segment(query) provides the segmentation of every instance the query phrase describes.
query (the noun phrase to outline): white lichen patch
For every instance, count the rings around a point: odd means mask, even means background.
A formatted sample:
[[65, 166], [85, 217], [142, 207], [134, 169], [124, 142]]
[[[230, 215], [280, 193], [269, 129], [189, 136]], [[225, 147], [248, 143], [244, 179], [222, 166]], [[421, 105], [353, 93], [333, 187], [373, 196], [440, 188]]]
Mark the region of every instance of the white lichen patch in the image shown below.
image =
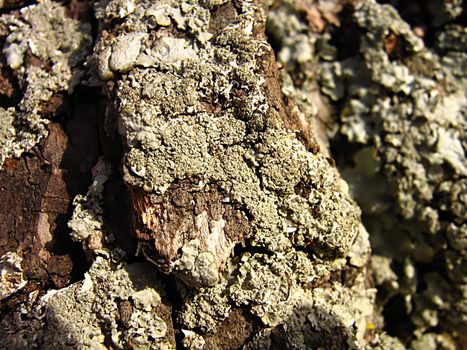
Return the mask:
[[124, 348], [145, 349], [174, 349], [174, 345], [168, 336], [166, 320], [158, 312], [161, 302], [157, 277], [150, 266], [143, 264], [135, 264], [117, 268], [113, 268], [108, 260], [102, 257], [97, 257], [91, 268], [86, 274], [84, 280], [59, 291], [52, 291], [47, 299], [47, 324], [44, 334], [44, 341], [52, 349], [74, 349], [78, 348], [105, 349], [109, 345], [120, 349]]
[[437, 152], [442, 158], [446, 162], [450, 164], [459, 174], [467, 175], [467, 162], [464, 148], [460, 137], [460, 133], [453, 130], [439, 129], [438, 131]]
[[142, 40], [146, 39], [149, 36], [145, 33], [139, 33], [134, 33], [124, 34], [117, 37], [111, 48], [111, 53], [109, 59], [109, 67], [112, 71], [121, 72], [126, 72], [132, 69], [135, 63], [138, 56], [139, 56], [142, 45]]
[[105, 246], [105, 239], [103, 231], [103, 222], [102, 193], [104, 189], [104, 185], [110, 176], [111, 166], [108, 162], [101, 158], [93, 169], [93, 181], [88, 190], [87, 195], [77, 195], [73, 201], [74, 209], [72, 217], [68, 223], [68, 227], [72, 230], [71, 235], [72, 239], [83, 243], [83, 246], [91, 251], [95, 251], [102, 250]]
[[13, 252], [9, 252], [0, 257], [0, 300], [1, 300], [15, 293], [21, 289], [26, 285], [27, 281], [24, 279], [22, 266], [21, 265], [22, 259], [17, 253]]
[[[9, 128], [14, 124], [15, 132], [9, 134], [7, 139], [2, 131], [0, 167], [5, 158], [18, 157], [21, 153], [30, 149], [47, 135], [46, 125], [48, 120], [40, 115], [41, 109], [46, 102], [56, 93], [60, 92], [71, 93], [73, 89], [80, 81], [82, 70], [81, 66], [90, 50], [91, 41], [91, 30], [89, 25], [67, 17], [65, 7], [55, 2], [49, 1], [44, 1], [39, 4], [22, 8], [18, 13], [1, 15], [0, 24], [6, 28], [8, 34], [3, 49], [3, 53], [9, 66], [18, 80], [23, 96], [15, 110], [7, 113], [14, 116], [13, 124], [8, 118], [1, 118], [2, 129]], [[28, 63], [28, 57], [32, 57], [32, 63]]]
[[205, 342], [204, 338], [196, 333], [192, 331], [188, 330], [182, 330], [183, 336], [184, 336], [182, 341], [183, 343], [184, 348], [190, 350], [201, 350], [204, 348]]

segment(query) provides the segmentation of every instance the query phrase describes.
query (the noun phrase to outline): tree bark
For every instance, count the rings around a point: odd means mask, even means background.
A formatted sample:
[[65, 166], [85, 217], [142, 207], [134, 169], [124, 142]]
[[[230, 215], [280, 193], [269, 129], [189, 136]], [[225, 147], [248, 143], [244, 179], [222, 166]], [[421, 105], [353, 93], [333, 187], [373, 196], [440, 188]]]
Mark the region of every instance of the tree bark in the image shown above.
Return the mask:
[[[425, 180], [442, 201], [451, 203], [435, 181], [454, 181], [460, 199], [464, 176], [456, 137], [461, 131], [462, 74], [439, 63], [397, 13], [416, 11], [418, 0], [412, 8], [383, 6], [372, 0], [357, 1], [167, 0], [114, 0], [96, 3], [73, 1], [63, 5], [48, 0], [28, 6], [23, 2], [0, 2], [3, 13], [0, 22], [3, 56], [0, 62], [0, 323], [0, 346], [21, 349], [386, 349], [420, 348], [429, 342], [452, 350], [466, 339], [461, 330], [463, 297], [459, 269], [465, 259], [459, 206], [444, 207], [423, 197], [425, 188], [416, 187]], [[434, 96], [428, 79], [437, 80], [419, 66], [418, 58], [446, 76], [446, 94], [460, 101], [455, 125], [418, 119], [420, 128], [409, 128], [401, 152], [392, 158], [399, 133], [390, 127], [406, 125], [418, 107], [423, 101], [420, 90]], [[380, 227], [391, 222], [423, 247], [398, 254], [389, 243], [387, 252], [378, 245], [388, 225], [377, 232], [372, 218], [374, 206], [382, 210]], [[463, 62], [455, 42], [460, 36], [458, 2], [441, 2], [445, 13], [446, 57]], [[445, 263], [454, 291], [436, 299], [435, 282], [444, 283], [438, 273], [443, 269], [427, 264], [428, 255]], [[427, 129], [443, 128], [446, 150], [431, 151]], [[400, 293], [411, 317], [397, 329], [391, 328]], [[395, 203], [406, 209], [412, 204], [420, 211], [398, 223], [393, 211]], [[364, 211], [364, 219], [337, 167], [333, 154]], [[391, 205], [379, 198], [381, 183], [398, 185], [384, 193]], [[431, 226], [430, 237], [414, 229], [414, 223]], [[418, 203], [403, 196], [402, 188], [417, 192]], [[444, 103], [430, 105], [440, 120]], [[361, 178], [368, 179], [367, 197], [361, 195]], [[390, 113], [391, 102], [402, 109], [397, 117]], [[414, 169], [426, 169], [427, 177], [417, 178]], [[367, 224], [377, 253], [372, 257]], [[416, 283], [417, 274], [423, 275], [428, 287]], [[434, 220], [433, 210], [451, 215]], [[431, 166], [416, 157], [428, 153]], [[373, 174], [375, 157], [384, 164]], [[437, 317], [425, 315], [420, 305]], [[361, 55], [349, 42], [358, 43]], [[390, 79], [401, 79], [397, 87]]]

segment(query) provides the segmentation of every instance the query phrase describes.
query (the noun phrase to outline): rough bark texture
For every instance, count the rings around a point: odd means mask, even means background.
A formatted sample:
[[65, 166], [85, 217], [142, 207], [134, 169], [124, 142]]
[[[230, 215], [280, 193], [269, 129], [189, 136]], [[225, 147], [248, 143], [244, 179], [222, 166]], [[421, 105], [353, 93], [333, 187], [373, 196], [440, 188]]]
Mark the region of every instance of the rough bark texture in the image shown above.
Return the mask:
[[[48, 1], [28, 6], [27, 2], [1, 1], [0, 34], [4, 55], [0, 61], [0, 346], [15, 349], [377, 349], [461, 349], [465, 343], [465, 178], [465, 71], [465, 29], [460, 23], [465, 14], [460, 1], [429, 0], [427, 17], [421, 14], [421, 2], [377, 1], [301, 0], [266, 1], [254, 0], [116, 0], [93, 2], [73, 0], [64, 5]], [[363, 224], [353, 195], [363, 208]], [[336, 163], [351, 187], [341, 178]], [[375, 253], [370, 257], [370, 239]]]

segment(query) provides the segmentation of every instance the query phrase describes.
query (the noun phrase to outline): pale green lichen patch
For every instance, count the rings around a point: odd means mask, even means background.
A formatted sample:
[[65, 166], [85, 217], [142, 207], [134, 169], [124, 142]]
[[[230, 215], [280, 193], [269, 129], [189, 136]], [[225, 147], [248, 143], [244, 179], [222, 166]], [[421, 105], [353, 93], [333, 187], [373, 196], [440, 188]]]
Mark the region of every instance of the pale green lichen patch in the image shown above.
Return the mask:
[[[118, 117], [120, 131], [127, 149], [124, 160], [124, 179], [132, 190], [137, 189], [146, 196], [143, 235], [152, 235], [157, 240], [159, 226], [152, 223], [159, 204], [179, 183], [192, 183], [187, 191], [208, 193], [215, 187], [224, 196], [221, 202], [239, 209], [252, 231], [240, 255], [219, 259], [218, 243], [224, 242], [223, 254], [232, 252], [234, 244], [224, 237], [223, 217], [213, 219], [205, 229], [213, 232], [204, 237], [216, 237], [216, 244], [209, 244], [210, 239], [196, 237], [187, 241], [178, 251], [178, 258], [166, 264], [169, 270], [181, 280], [180, 288], [184, 290], [181, 323], [191, 331], [214, 332], [229, 315], [232, 307], [247, 307], [267, 328], [286, 324], [302, 303], [311, 303], [312, 293], [304, 290], [346, 266], [346, 255], [360, 269], [365, 263], [369, 254], [367, 240], [359, 221], [359, 211], [348, 195], [346, 186], [323, 152], [310, 153], [293, 130], [284, 127], [282, 117], [270, 104], [268, 93], [268, 73], [262, 63], [271, 53], [271, 47], [256, 32], [265, 22], [265, 12], [253, 1], [241, 1], [233, 8], [235, 20], [213, 29], [218, 2], [166, 1], [157, 4], [147, 1], [138, 1], [134, 11], [118, 15], [114, 1], [99, 9], [102, 23], [110, 23], [113, 18], [120, 18], [120, 23], [113, 33], [102, 37], [95, 50], [97, 69], [102, 80], [115, 79], [107, 85]], [[365, 295], [368, 304], [355, 304], [348, 314], [360, 319], [359, 313], [369, 316], [374, 294]], [[344, 286], [332, 286], [327, 306], [338, 301], [331, 298], [343, 295], [343, 307], [352, 300], [346, 296], [351, 291], [337, 292]], [[342, 338], [354, 343], [363, 342], [361, 321], [356, 327], [357, 331], [343, 334]], [[121, 52], [119, 43], [131, 37], [129, 52]], [[186, 343], [198, 343], [199, 338], [188, 332]], [[197, 220], [203, 216], [203, 212], [193, 215], [196, 230]], [[358, 235], [361, 248], [351, 248]], [[173, 199], [176, 205], [183, 206], [180, 196]], [[309, 322], [305, 313], [296, 322]], [[295, 342], [303, 347], [307, 342], [302, 339]], [[161, 225], [175, 218], [166, 217]], [[169, 244], [183, 238], [173, 237]], [[111, 62], [125, 62], [117, 66]]]
[[[277, 315], [278, 319], [281, 319], [280, 334], [283, 346], [288, 349], [299, 349], [312, 348], [320, 346], [331, 349], [363, 349], [366, 343], [365, 336], [368, 323], [372, 319], [373, 307], [372, 302], [375, 291], [364, 288], [364, 280], [355, 281], [353, 288], [348, 288], [336, 283], [326, 288], [316, 288], [312, 290], [295, 289], [290, 292], [289, 304], [294, 305], [288, 309], [287, 315]], [[277, 332], [277, 328], [271, 327], [266, 327], [254, 335], [250, 341], [246, 344], [245, 349], [269, 349], [274, 348], [272, 334]]]
[[97, 257], [90, 270], [86, 273], [84, 281], [80, 282], [58, 291], [52, 291], [46, 296], [47, 302], [47, 325], [44, 331], [44, 341], [50, 349], [65, 349], [88, 348], [102, 349], [110, 346], [118, 348], [151, 349], [174, 349], [175, 345], [168, 334], [168, 320], [158, 311], [161, 306], [160, 286], [157, 281], [157, 277], [151, 267], [145, 264], [135, 264], [117, 268], [111, 267], [111, 263], [103, 257]]
[[[18, 106], [7, 114], [15, 116], [13, 122], [8, 118], [1, 118], [2, 129], [10, 129], [14, 125], [14, 132], [9, 132], [8, 137], [2, 131], [0, 166], [5, 158], [18, 156], [23, 152], [30, 149], [40, 141], [47, 133], [46, 127], [47, 121], [40, 113], [43, 106], [55, 93], [62, 92], [71, 93], [74, 87], [79, 83], [82, 72], [80, 66], [84, 61], [90, 49], [91, 41], [90, 29], [89, 25], [67, 17], [65, 7], [51, 1], [46, 1], [23, 8], [17, 13], [1, 15], [0, 24], [5, 27], [8, 34], [4, 43], [3, 51], [8, 65], [18, 79], [23, 96]], [[33, 57], [30, 61], [39, 63], [26, 63], [29, 57]]]
[[[220, 33], [216, 40], [201, 44], [197, 40], [185, 41], [184, 46], [196, 51], [196, 55], [178, 53], [175, 64], [171, 57], [172, 53], [184, 50], [176, 44], [170, 45], [166, 55], [151, 63], [154, 68], [136, 68], [119, 80], [116, 91], [116, 106], [120, 115], [122, 133], [130, 149], [126, 157], [127, 181], [135, 186], [153, 188], [156, 194], [162, 192], [173, 182], [188, 179], [199, 179], [206, 183], [220, 183], [230, 194], [230, 199], [241, 206], [254, 217], [252, 223], [257, 232], [253, 237], [254, 244], [268, 246], [272, 251], [290, 246], [289, 241], [302, 245], [306, 243], [324, 254], [343, 254], [351, 246], [357, 231], [358, 212], [346, 194], [342, 194], [338, 177], [322, 155], [313, 155], [295, 138], [293, 132], [274, 126], [276, 118], [269, 109], [264, 90], [265, 80], [259, 74], [258, 61], [267, 49], [264, 42], [249, 37], [247, 25], [254, 12], [250, 10], [239, 16], [238, 25], [230, 27]], [[206, 31], [209, 21], [201, 23], [198, 18], [209, 18], [209, 10], [194, 4], [189, 12], [180, 4], [173, 2], [172, 7], [184, 13], [188, 35], [197, 38]], [[151, 56], [170, 38], [163, 38], [151, 42], [141, 39], [139, 51]], [[311, 194], [304, 198], [295, 194], [295, 186], [312, 187]], [[133, 17], [139, 15], [135, 12], [126, 17], [125, 25], [131, 29]], [[137, 11], [143, 11], [148, 4], [142, 2]], [[112, 49], [109, 62], [119, 52]], [[134, 67], [141, 66], [138, 58], [134, 58]], [[102, 52], [108, 49], [101, 42]], [[228, 57], [224, 52], [231, 47]], [[116, 46], [110, 38], [109, 45]], [[140, 34], [126, 33], [133, 37]]]
[[209, 288], [201, 288], [195, 293], [191, 292], [184, 296], [182, 317], [183, 323], [188, 329], [199, 329], [204, 333], [216, 331], [220, 323], [228, 317], [232, 307], [226, 292], [227, 284], [224, 282]]
[[[291, 251], [286, 254], [277, 253], [272, 255], [244, 253], [240, 258], [234, 259], [226, 270], [227, 282], [220, 283], [213, 287], [200, 289], [195, 293], [191, 292], [184, 296], [185, 301], [182, 316], [183, 323], [190, 328], [198, 327], [204, 332], [215, 332], [220, 323], [229, 315], [231, 307], [239, 307], [248, 306], [254, 314], [258, 316], [267, 329], [286, 324], [289, 330], [288, 339], [293, 349], [306, 346], [307, 340], [302, 338], [308, 327], [320, 329], [307, 323], [307, 315], [311, 315], [313, 311], [313, 287], [317, 281], [327, 280], [333, 272], [341, 270], [345, 264], [345, 258], [332, 261], [313, 261], [303, 252]], [[354, 330], [340, 336], [340, 341], [348, 341], [359, 346], [365, 343], [363, 337], [366, 327], [366, 323], [371, 321], [375, 291], [366, 288], [361, 280], [350, 290], [339, 284], [319, 290], [323, 293], [331, 293], [320, 301], [329, 309], [338, 302], [343, 311], [341, 317], [349, 317], [348, 323], [357, 320]], [[327, 316], [326, 325], [322, 324], [323, 329], [340, 328], [342, 320], [337, 312]], [[367, 234], [363, 231], [357, 241], [367, 241], [365, 251], [356, 253], [360, 259], [354, 261], [363, 265], [367, 262], [369, 251]], [[353, 294], [358, 295], [358, 303], [354, 300], [348, 300]]]
[[[413, 325], [421, 335], [430, 327], [445, 327], [455, 338], [457, 329], [465, 328], [465, 280], [461, 271], [465, 263], [464, 251], [466, 239], [465, 212], [466, 203], [465, 116], [467, 108], [466, 89], [466, 28], [450, 22], [462, 13], [460, 1], [431, 1], [426, 6], [431, 23], [438, 32], [433, 35], [434, 42], [427, 38], [425, 47], [420, 28], [412, 28], [391, 5], [382, 5], [372, 0], [358, 1], [342, 13], [344, 27], [336, 30], [332, 42], [329, 34], [332, 30], [322, 32], [314, 26], [319, 5], [304, 6], [292, 1], [285, 1], [281, 6], [273, 7], [269, 15], [269, 33], [277, 48], [277, 56], [284, 65], [283, 88], [285, 95], [296, 98], [302, 110], [320, 117], [327, 111], [336, 112], [335, 120], [328, 125], [328, 134], [338, 140], [337, 159], [343, 159], [341, 171], [350, 184], [351, 192], [361, 205], [374, 249], [379, 255], [372, 260], [374, 278], [385, 296], [383, 304], [395, 296], [404, 298], [408, 324]], [[373, 345], [380, 348], [404, 347], [385, 335], [377, 338]], [[441, 344], [432, 333], [411, 344], [424, 344], [433, 349]], [[420, 267], [434, 259], [440, 264], [426, 271]], [[320, 102], [317, 114], [310, 106], [310, 100]], [[340, 35], [352, 38], [353, 42], [340, 42]], [[315, 97], [318, 83], [321, 91], [320, 99]], [[352, 51], [356, 42], [360, 52]], [[323, 4], [333, 2], [323, 0], [316, 3]], [[393, 271], [394, 264], [402, 268]], [[435, 283], [442, 291], [435, 291]], [[350, 21], [359, 28], [352, 28]]]
[[285, 262], [286, 256], [270, 258], [266, 255], [256, 254], [252, 256], [249, 254], [244, 254], [241, 259], [238, 275], [235, 279], [235, 282], [229, 288], [229, 296], [239, 305], [251, 305], [252, 311], [261, 318], [264, 324], [274, 326], [280, 324], [292, 311], [294, 304], [291, 300], [296, 289], [296, 283], [292, 269]]
[[[354, 164], [342, 170], [351, 184], [352, 190], [364, 210], [375, 250], [384, 256], [373, 260], [376, 279], [389, 297], [399, 293], [405, 296], [407, 313], [411, 315], [411, 321], [421, 332], [429, 327], [452, 325], [456, 328], [465, 326], [465, 282], [458, 273], [466, 261], [461, 247], [465, 247], [465, 222], [467, 162], [465, 156], [466, 147], [464, 134], [467, 108], [465, 66], [466, 59], [465, 48], [466, 29], [457, 25], [447, 25], [436, 36], [434, 47], [427, 47], [407, 23], [403, 21], [393, 7], [370, 0], [360, 2], [353, 10], [353, 19], [363, 32], [360, 42], [360, 54], [341, 61], [322, 62], [319, 67], [322, 91], [331, 99], [342, 101], [343, 106], [337, 119], [338, 135], [354, 146], [357, 151], [346, 156]], [[436, 258], [443, 262], [437, 267], [419, 274], [419, 266]], [[395, 259], [403, 268], [396, 276], [389, 266]], [[445, 292], [439, 293], [432, 287], [435, 283]], [[459, 5], [440, 2], [444, 6], [454, 8]], [[422, 282], [425, 286], [422, 293], [418, 288]], [[393, 42], [401, 47], [394, 49]]]

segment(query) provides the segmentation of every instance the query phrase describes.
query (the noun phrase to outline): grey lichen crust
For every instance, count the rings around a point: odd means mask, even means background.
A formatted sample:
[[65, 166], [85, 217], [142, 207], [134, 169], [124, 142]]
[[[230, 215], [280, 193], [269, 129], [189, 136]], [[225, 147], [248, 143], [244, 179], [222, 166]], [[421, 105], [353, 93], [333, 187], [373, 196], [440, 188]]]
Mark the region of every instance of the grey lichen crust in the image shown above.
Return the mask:
[[88, 192], [85, 196], [81, 195], [77, 195], [73, 201], [74, 208], [72, 216], [67, 226], [71, 229], [71, 236], [74, 241], [82, 242], [85, 249], [93, 252], [104, 249], [105, 245], [105, 240], [111, 237], [105, 237], [103, 231], [103, 220], [102, 195], [105, 183], [109, 178], [111, 171], [111, 164], [101, 158], [93, 168], [93, 181], [89, 188]]
[[[368, 234], [360, 223], [359, 210], [347, 192], [347, 187], [325, 153], [293, 127], [294, 103], [285, 104], [277, 79], [273, 53], [264, 36], [265, 8], [260, 1], [150, 1], [115, 0], [99, 2], [96, 6], [100, 34], [93, 57], [98, 77], [102, 80], [117, 118], [125, 149], [123, 172], [133, 206], [133, 224], [140, 243], [139, 250], [163, 272], [173, 274], [180, 301], [171, 296], [178, 313], [177, 326], [184, 338], [180, 343], [188, 349], [210, 348], [209, 342], [233, 315], [246, 314], [245, 320], [256, 333], [237, 336], [236, 342], [248, 349], [274, 348], [275, 334], [279, 331], [286, 348], [301, 349], [311, 346], [324, 346], [330, 349], [363, 348], [373, 321], [375, 290], [368, 287], [366, 265], [369, 258]], [[109, 174], [109, 166], [101, 160], [93, 170], [93, 182], [87, 194], [75, 198], [73, 216], [69, 223], [73, 239], [82, 242], [94, 260], [83, 280], [61, 290], [48, 292], [39, 303], [46, 311], [45, 326], [34, 336], [34, 343], [50, 349], [92, 349], [96, 348], [167, 349], [175, 348], [171, 308], [166, 306], [157, 268], [146, 263], [124, 265], [106, 245], [108, 237], [104, 236], [102, 193]], [[11, 31], [4, 49], [9, 65], [19, 79], [24, 96], [18, 107], [0, 111], [7, 123], [0, 130], [6, 144], [5, 157], [11, 156], [8, 150], [17, 147], [18, 153], [31, 147], [45, 135], [45, 120], [40, 112], [45, 103], [57, 92], [72, 89], [79, 80], [79, 67], [90, 41], [87, 30], [66, 17], [63, 6], [45, 1], [4, 19]], [[33, 139], [17, 136], [32, 127], [40, 129]], [[39, 41], [48, 32], [48, 43]], [[22, 281], [8, 288], [22, 288]]]
[[[329, 349], [362, 349], [366, 343], [365, 334], [370, 324], [368, 320], [372, 318], [374, 292], [365, 288], [364, 278], [360, 275], [360, 280], [356, 280], [351, 288], [345, 287], [339, 282], [335, 282], [324, 288], [316, 288], [312, 290], [292, 290], [288, 302], [295, 309], [284, 314], [272, 315], [277, 318], [278, 329], [283, 329], [287, 336], [286, 349], [310, 349], [322, 347]], [[275, 328], [264, 328], [252, 337], [252, 340], [243, 348], [252, 350], [259, 349], [274, 349], [271, 336]]]
[[92, 41], [90, 24], [80, 22], [67, 17], [65, 6], [46, 0], [36, 5], [31, 5], [11, 14], [5, 14], [0, 17], [0, 25], [7, 34], [3, 50], [7, 64], [12, 70], [14, 75], [18, 80], [23, 97], [17, 107], [5, 110], [0, 107], [0, 168], [6, 158], [17, 157], [37, 144], [47, 133], [46, 125], [47, 121], [43, 108], [46, 102], [55, 94], [60, 92], [71, 93], [80, 80], [83, 68], [80, 68], [89, 52]]
[[[116, 19], [119, 24], [101, 36], [94, 53], [99, 77], [104, 81], [118, 117], [119, 129], [127, 149], [124, 161], [125, 180], [133, 197], [137, 235], [143, 240], [141, 251], [158, 265], [180, 278], [184, 304], [180, 322], [190, 331], [214, 332], [229, 315], [232, 308], [248, 307], [249, 311], [260, 318], [267, 334], [256, 338], [265, 340], [272, 328], [281, 325], [290, 330], [285, 337], [291, 348], [303, 348], [307, 341], [292, 329], [309, 329], [316, 340], [322, 328], [339, 330], [341, 336], [333, 340], [340, 346], [363, 347], [367, 321], [371, 319], [374, 291], [366, 288], [363, 280], [353, 289], [338, 282], [317, 291], [312, 289], [345, 268], [354, 269], [361, 278], [369, 253], [368, 237], [359, 220], [359, 210], [349, 196], [345, 184], [322, 151], [309, 152], [294, 131], [284, 127], [285, 112], [272, 105], [271, 92], [275, 71], [266, 71], [272, 52], [264, 37], [265, 12], [260, 2], [200, 1], [114, 1], [101, 4], [97, 12], [103, 27]], [[174, 201], [173, 208], [183, 207], [185, 193], [222, 195], [219, 205], [207, 203], [205, 211], [194, 209], [193, 221], [186, 224], [194, 227], [199, 237], [182, 237], [183, 228], [165, 244], [175, 246], [175, 258], [163, 262], [154, 251], [167, 225], [179, 219], [164, 206], [168, 198]], [[251, 232], [234, 240], [228, 233], [227, 206], [236, 210], [238, 222], [247, 221]], [[176, 187], [183, 185], [185, 190], [178, 196], [173, 195]], [[242, 245], [243, 252], [234, 255], [233, 247]], [[188, 331], [188, 337], [198, 344], [198, 338]], [[188, 204], [194, 208], [204, 207], [193, 201]], [[352, 325], [352, 331], [342, 331]]]
[[[342, 78], [346, 79], [346, 103], [341, 115], [342, 131], [350, 142], [367, 144], [371, 149], [361, 150], [361, 161], [374, 164], [372, 177], [377, 178], [380, 173], [390, 186], [385, 187], [395, 201], [393, 206], [376, 208], [374, 201], [372, 214], [384, 217], [395, 210], [406, 220], [397, 226], [387, 227], [383, 220], [372, 221], [376, 251], [404, 263], [404, 274], [398, 283], [407, 287], [396, 288], [393, 292], [406, 294], [407, 310], [421, 335], [425, 329], [438, 326], [448, 327], [454, 336], [459, 335], [457, 331], [467, 326], [467, 285], [465, 279], [465, 253], [467, 246], [466, 208], [467, 202], [467, 164], [465, 156], [466, 145], [465, 140], [467, 101], [467, 83], [464, 69], [462, 73], [453, 66], [465, 67], [467, 62], [466, 45], [467, 32], [464, 27], [448, 26], [438, 37], [436, 50], [443, 54], [442, 58], [424, 47], [423, 43], [398, 16], [393, 8], [368, 1], [355, 9], [355, 20], [366, 32], [361, 44], [362, 62], [351, 61], [342, 62]], [[395, 34], [407, 52], [407, 58], [392, 61], [383, 46], [385, 37]], [[436, 259], [440, 265], [423, 274], [418, 273], [418, 267]], [[415, 292], [422, 278], [427, 287], [422, 291]]]
[[[410, 346], [418, 349], [453, 348], [452, 337], [462, 336], [461, 331], [467, 324], [467, 287], [465, 278], [467, 180], [466, 144], [465, 139], [467, 102], [466, 96], [467, 32], [464, 26], [448, 23], [462, 13], [459, 1], [430, 1], [428, 7], [434, 26], [444, 25], [436, 35], [433, 47], [426, 47], [420, 33], [400, 18], [396, 9], [389, 5], [381, 5], [372, 0], [363, 0], [351, 8], [352, 18], [361, 32], [359, 53], [339, 61], [338, 48], [330, 44], [330, 34], [316, 31], [300, 17], [301, 10], [291, 5], [280, 7], [271, 13], [271, 32], [279, 44], [279, 58], [288, 54], [286, 72], [293, 77], [286, 86], [291, 95], [311, 94], [310, 86], [319, 83], [322, 94], [340, 105], [334, 126], [330, 131], [341, 143], [353, 145], [342, 150], [338, 157], [345, 160], [343, 174], [351, 185], [351, 191], [362, 207], [376, 255], [372, 259], [375, 281], [383, 291], [384, 302], [399, 294], [403, 297], [409, 324], [415, 327]], [[279, 21], [295, 24], [289, 33], [284, 33]], [[301, 36], [301, 44], [310, 43], [306, 51], [293, 40]], [[427, 331], [438, 327], [447, 332], [439, 333]], [[355, 30], [346, 22], [348, 27], [343, 30]], [[305, 60], [303, 52], [310, 52]], [[386, 342], [388, 338], [384, 336], [380, 340]]]
[[[254, 230], [251, 244], [265, 247], [272, 251], [285, 251], [296, 246], [310, 245], [314, 251], [325, 256], [345, 255], [358, 233], [358, 211], [342, 188], [341, 181], [322, 154], [309, 153], [293, 132], [282, 127], [277, 112], [270, 108], [265, 93], [265, 77], [260, 74], [259, 60], [270, 48], [266, 43], [252, 37], [255, 12], [262, 10], [244, 1], [244, 13], [237, 18], [238, 24], [226, 28], [214, 39], [206, 41], [212, 34], [208, 31], [210, 10], [201, 6], [175, 3], [154, 6], [144, 2], [138, 4], [137, 9], [125, 18], [124, 27], [127, 32], [102, 40], [96, 55], [99, 59], [99, 71], [122, 72], [134, 68], [118, 80], [114, 91], [116, 108], [119, 114], [121, 131], [129, 148], [125, 158], [126, 181], [152, 194], [162, 195], [173, 183], [187, 179], [198, 179], [200, 191], [214, 184], [220, 187], [226, 194], [225, 200], [239, 206], [251, 217]], [[159, 39], [151, 31], [151, 12], [166, 9], [168, 14], [178, 11], [183, 22], [174, 21], [174, 26], [187, 32], [187, 38], [163, 37]], [[306, 194], [298, 194], [300, 185], [306, 187]], [[120, 50], [120, 42], [128, 42], [129, 47]], [[219, 110], [209, 111], [209, 104]], [[117, 67], [111, 63], [119, 61]]]
[[104, 349], [108, 348], [129, 349], [157, 349], [164, 350], [175, 349], [174, 340], [168, 332], [167, 318], [159, 312], [162, 304], [158, 279], [152, 267], [147, 264], [140, 263], [114, 268], [109, 260], [103, 257], [97, 257], [90, 270], [86, 273], [84, 281], [80, 282], [58, 291], [50, 291], [44, 298], [47, 302], [47, 319], [43, 343], [47, 349]]

